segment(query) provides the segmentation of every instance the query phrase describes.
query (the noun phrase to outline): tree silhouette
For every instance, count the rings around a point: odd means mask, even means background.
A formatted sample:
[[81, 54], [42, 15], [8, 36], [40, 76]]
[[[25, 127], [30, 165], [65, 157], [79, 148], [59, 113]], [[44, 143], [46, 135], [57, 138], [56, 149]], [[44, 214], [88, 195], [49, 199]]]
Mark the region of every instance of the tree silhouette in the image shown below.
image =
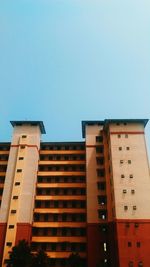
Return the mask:
[[32, 267], [46, 267], [50, 266], [50, 260], [46, 253], [42, 250], [39, 250], [33, 257], [32, 263]]
[[9, 260], [7, 266], [8, 267], [30, 267], [31, 265], [32, 260], [32, 256], [31, 249], [27, 241], [25, 240], [20, 240], [18, 244], [12, 248], [12, 250], [9, 255]]
[[72, 253], [71, 253], [68, 260], [69, 260], [69, 267], [81, 267], [81, 258], [79, 254], [74, 252]]

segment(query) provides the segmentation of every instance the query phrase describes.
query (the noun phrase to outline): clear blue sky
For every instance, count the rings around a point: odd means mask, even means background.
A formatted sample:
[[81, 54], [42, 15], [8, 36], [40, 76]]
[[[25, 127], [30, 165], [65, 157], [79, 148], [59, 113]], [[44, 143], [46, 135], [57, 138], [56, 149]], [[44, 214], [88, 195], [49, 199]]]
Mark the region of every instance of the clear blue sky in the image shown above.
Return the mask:
[[[12, 131], [9, 120], [43, 120], [47, 134], [43, 137], [43, 141], [63, 141], [70, 140], [74, 141], [81, 140], [81, 120], [99, 120], [107, 118], [150, 118], [150, 108], [150, 0], [144, 0], [72, 0], [5, 0], [0, 3], [0, 87], [1, 91], [0, 116], [0, 141], [10, 140]], [[147, 126], [147, 135], [150, 135], [150, 126]]]

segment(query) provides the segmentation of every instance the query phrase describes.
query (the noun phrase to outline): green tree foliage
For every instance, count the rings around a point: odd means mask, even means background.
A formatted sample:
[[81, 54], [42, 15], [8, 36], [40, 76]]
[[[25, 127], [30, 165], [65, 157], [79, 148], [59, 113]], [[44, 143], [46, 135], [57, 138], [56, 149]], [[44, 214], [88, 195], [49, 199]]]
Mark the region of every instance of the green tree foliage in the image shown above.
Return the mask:
[[31, 265], [32, 260], [32, 256], [31, 249], [27, 241], [23, 240], [19, 241], [18, 245], [14, 246], [11, 251], [9, 257], [9, 261], [7, 265], [7, 267], [30, 267]]

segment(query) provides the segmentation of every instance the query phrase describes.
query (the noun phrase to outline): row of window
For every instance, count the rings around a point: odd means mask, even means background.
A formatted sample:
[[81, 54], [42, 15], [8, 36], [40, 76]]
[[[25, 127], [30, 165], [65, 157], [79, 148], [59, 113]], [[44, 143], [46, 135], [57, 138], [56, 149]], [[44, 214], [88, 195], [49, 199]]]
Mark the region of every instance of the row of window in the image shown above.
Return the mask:
[[85, 208], [86, 206], [86, 201], [84, 200], [71, 200], [67, 199], [69, 200], [46, 200], [42, 201], [38, 200], [35, 201], [35, 208], [53, 208], [51, 209], [56, 208]]
[[85, 171], [85, 165], [67, 165], [67, 166], [65, 165], [61, 165], [57, 166], [59, 165], [52, 166], [54, 165], [48, 166], [44, 165], [46, 166], [39, 166], [39, 171]]
[[86, 251], [86, 244], [84, 243], [72, 243], [74, 242], [70, 243], [69, 242], [53, 243], [49, 243], [45, 242], [44, 244], [44, 242], [39, 244], [40, 243], [33, 242], [31, 245], [33, 251], [38, 251], [39, 249], [43, 249], [45, 251], [55, 251], [57, 252], [66, 251], [70, 252], [69, 251], [79, 252], [82, 251], [80, 252]]
[[[134, 267], [134, 265], [133, 261], [129, 261], [128, 267], [129, 266], [130, 267]], [[138, 263], [138, 267], [143, 267], [144, 266], [142, 261], [139, 261]]]
[[69, 213], [65, 213], [59, 214], [61, 213], [56, 214], [50, 213], [43, 214], [35, 213], [34, 216], [34, 221], [37, 222], [86, 222], [86, 214], [84, 213], [79, 213], [73, 214]]
[[[118, 150], [121, 151], [122, 151], [123, 148], [122, 147], [118, 147]], [[127, 152], [129, 149], [130, 151], [130, 147], [126, 147]]]
[[[136, 242], [136, 247], [141, 247], [141, 242], [137, 241], [139, 242]], [[132, 247], [133, 244], [130, 240], [128, 243], [128, 247]]]
[[[125, 162], [125, 160], [120, 160], [120, 164], [126, 163]], [[127, 163], [130, 164], [131, 164], [131, 160], [127, 160]]]
[[[123, 189], [122, 193], [123, 191], [123, 194], [125, 194], [127, 193], [127, 189]], [[131, 189], [131, 194], [134, 194], [135, 192], [135, 190], [133, 189]]]
[[67, 227], [59, 228], [37, 228], [37, 227], [32, 229], [32, 235], [35, 236], [56, 236], [60, 237], [65, 236], [86, 236], [86, 229], [84, 228], [73, 228], [69, 227], [65, 228]]
[[86, 179], [85, 176], [49, 176], [41, 177], [43, 176], [38, 176], [37, 180], [39, 184], [40, 183], [85, 183]]
[[47, 145], [41, 144], [41, 150], [85, 150], [85, 145]]
[[86, 193], [86, 192], [85, 188], [37, 188], [37, 195], [48, 195], [46, 196], [50, 195], [54, 196], [59, 195], [57, 196], [62, 195], [85, 195]]
[[[137, 210], [137, 206], [133, 205], [135, 206], [132, 206], [133, 211], [134, 210]], [[124, 207], [124, 210], [128, 210], [128, 206], [126, 204]]]
[[125, 134], [118, 134], [118, 138], [119, 138], [123, 137], [128, 138], [128, 134], [123, 135]]
[[61, 160], [59, 161], [72, 160], [85, 160], [85, 154], [68, 155], [64, 155], [64, 154], [62, 155], [61, 154], [57, 155], [40, 155], [40, 160], [47, 161], [55, 161], [55, 160], [57, 161]]
[[[121, 178], [125, 178], [125, 175], [123, 174], [121, 174]], [[133, 178], [133, 174], [131, 174], [130, 173], [129, 178]]]

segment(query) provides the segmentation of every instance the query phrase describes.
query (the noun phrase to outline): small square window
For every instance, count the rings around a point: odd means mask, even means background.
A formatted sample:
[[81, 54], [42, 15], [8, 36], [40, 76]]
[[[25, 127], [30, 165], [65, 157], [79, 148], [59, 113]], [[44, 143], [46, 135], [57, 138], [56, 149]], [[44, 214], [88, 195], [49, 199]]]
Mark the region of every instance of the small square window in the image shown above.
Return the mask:
[[7, 228], [12, 229], [14, 228], [14, 225], [8, 225], [10, 226]]
[[133, 174], [130, 174], [129, 177], [132, 178], [133, 178]]
[[129, 262], [128, 266], [131, 267], [135, 266], [133, 265], [133, 261], [129, 261]]
[[128, 206], [124, 206], [124, 210], [128, 210]]
[[124, 161], [122, 160], [120, 160], [120, 164], [123, 164]]
[[130, 147], [126, 147], [126, 150], [130, 150]]
[[125, 138], [128, 138], [128, 134], [125, 134]]
[[20, 184], [20, 182], [15, 182], [15, 186], [19, 186]]
[[18, 199], [18, 196], [13, 196], [13, 199]]
[[21, 145], [20, 147], [21, 149], [25, 149], [25, 146]]
[[23, 160], [25, 158], [23, 157], [19, 157], [19, 160]]
[[144, 266], [142, 261], [141, 260], [138, 264], [138, 267], [143, 267]]
[[22, 138], [27, 138], [27, 135], [22, 135]]
[[128, 164], [131, 164], [131, 160], [128, 160]]
[[121, 178], [125, 178], [125, 175], [123, 174], [121, 174]]
[[130, 246], [131, 248], [132, 244], [129, 240], [128, 245], [129, 248]]
[[12, 246], [12, 242], [6, 242], [6, 246], [12, 247], [10, 246]]
[[138, 222], [137, 224], [136, 222], [134, 226], [136, 227], [134, 228], [136, 228], [140, 227], [139, 226]]
[[136, 243], [137, 247], [141, 247], [141, 243], [139, 242]]
[[22, 169], [17, 169], [17, 172], [22, 172]]
[[133, 210], [136, 210], [138, 208], [135, 206], [133, 206]]
[[15, 214], [16, 212], [16, 210], [11, 210], [11, 214]]
[[121, 136], [122, 135], [118, 134], [118, 138], [121, 138]]
[[123, 189], [123, 192], [124, 194], [128, 192], [127, 191], [126, 189]]
[[131, 189], [131, 193], [134, 194], [135, 192], [135, 190], [133, 189]]
[[119, 151], [123, 150], [122, 149], [122, 147], [119, 147]]

